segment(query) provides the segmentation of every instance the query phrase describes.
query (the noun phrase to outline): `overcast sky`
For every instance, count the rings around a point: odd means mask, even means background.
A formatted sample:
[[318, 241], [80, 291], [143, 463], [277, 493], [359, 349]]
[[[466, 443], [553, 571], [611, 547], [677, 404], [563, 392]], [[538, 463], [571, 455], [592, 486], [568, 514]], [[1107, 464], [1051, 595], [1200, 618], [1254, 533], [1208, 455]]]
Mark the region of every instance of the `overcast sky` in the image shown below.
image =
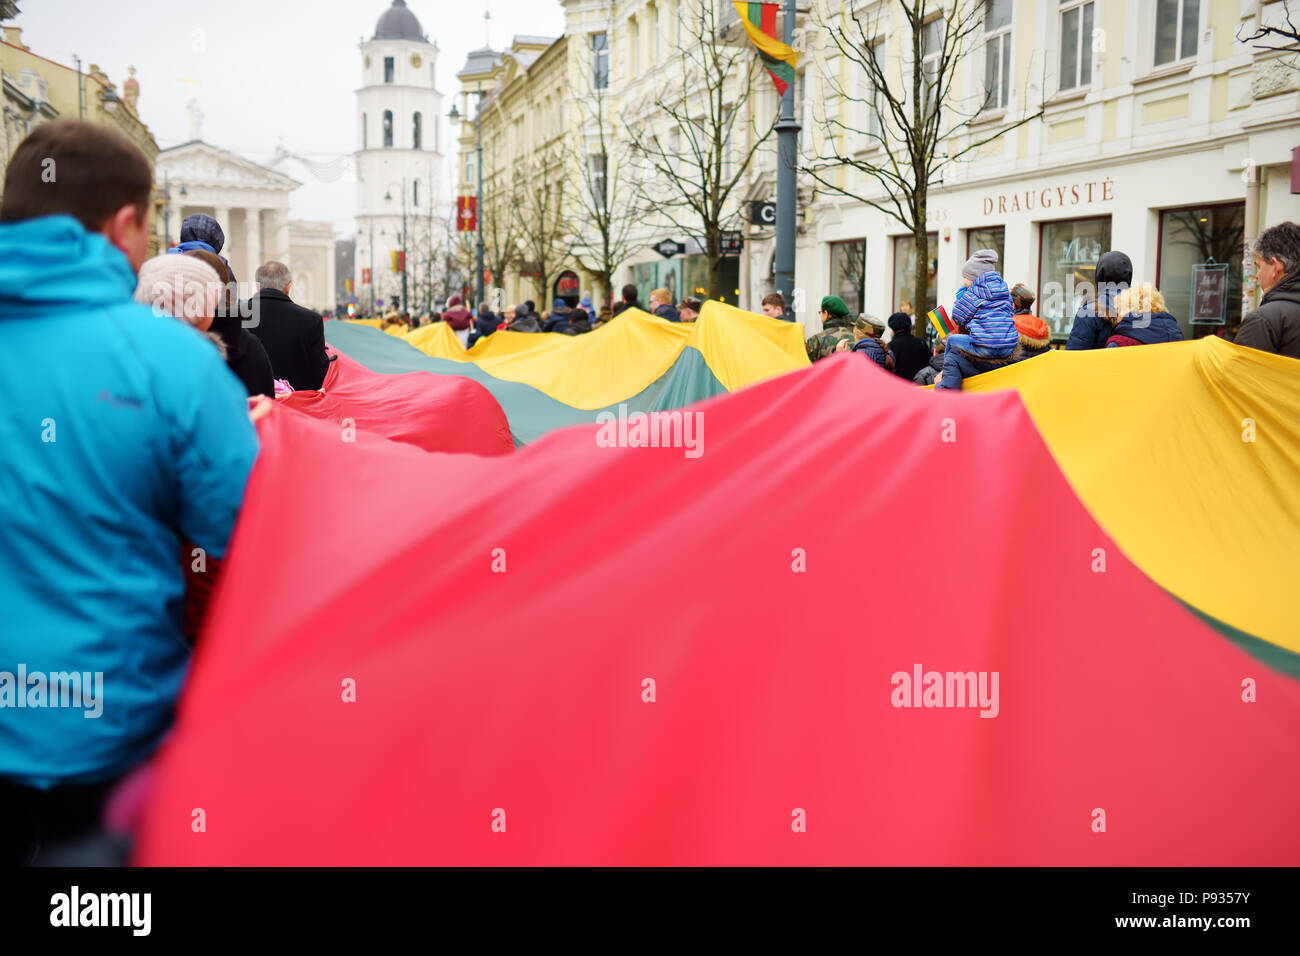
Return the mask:
[[[83, 0], [18, 0], [21, 13], [9, 24], [23, 27], [23, 42], [41, 56], [71, 66], [77, 54], [86, 68], [95, 62], [122, 91], [129, 65], [136, 67], [141, 90], [138, 108], [163, 149], [190, 139], [185, 78], [192, 75], [199, 84], [193, 87], [203, 114], [202, 139], [261, 163], [269, 160], [281, 140], [287, 149], [323, 163], [353, 151], [355, 143], [355, 89], [361, 84], [360, 40], [372, 37], [376, 22], [392, 0], [223, 0], [219, 2], [122, 0], [94, 5]], [[470, 50], [485, 45], [484, 0], [406, 0], [430, 40], [438, 45], [438, 87], [448, 111], [457, 87], [454, 77]], [[293, 218], [332, 221], [342, 238], [354, 232], [355, 181], [350, 162], [338, 183], [321, 183], [296, 161], [277, 167], [304, 184], [290, 197]], [[486, 0], [491, 13], [491, 42], [499, 50], [516, 34], [559, 36], [564, 26], [560, 0]], [[441, 142], [449, 142], [445, 116]]]

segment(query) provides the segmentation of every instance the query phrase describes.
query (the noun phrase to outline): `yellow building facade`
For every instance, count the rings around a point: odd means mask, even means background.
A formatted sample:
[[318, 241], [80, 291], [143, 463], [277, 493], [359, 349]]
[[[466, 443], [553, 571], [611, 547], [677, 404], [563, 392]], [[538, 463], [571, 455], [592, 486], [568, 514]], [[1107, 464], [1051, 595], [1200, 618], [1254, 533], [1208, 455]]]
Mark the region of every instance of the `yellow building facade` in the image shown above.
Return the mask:
[[[159, 151], [156, 141], [137, 111], [140, 84], [131, 75], [121, 90], [92, 62], [81, 71], [43, 57], [23, 44], [20, 28], [5, 25], [0, 50], [0, 70], [4, 93], [3, 138], [0, 142], [0, 158], [6, 167], [9, 158], [29, 132], [44, 123], [57, 119], [81, 119], [116, 129], [133, 141], [153, 165]], [[155, 194], [155, 219], [161, 215], [163, 197]], [[151, 239], [151, 254], [156, 253], [157, 237]]]
[[[1023, 282], [1038, 294], [1038, 311], [1063, 339], [1101, 253], [1115, 248], [1130, 255], [1136, 280], [1157, 283], [1189, 338], [1233, 329], [1251, 300], [1252, 279], [1243, 266], [1243, 243], [1272, 223], [1300, 220], [1300, 197], [1290, 193], [1293, 150], [1300, 145], [1300, 74], [1293, 56], [1264, 51], [1242, 38], [1285, 17], [1284, 0], [965, 0], [931, 0], [925, 28], [930, 50], [938, 30], [964, 10], [973, 29], [953, 70], [945, 108], [943, 150], [954, 156], [973, 141], [1008, 131], [948, 165], [929, 191], [927, 270], [932, 280], [925, 306], [953, 301], [963, 263], [976, 248], [996, 248], [1008, 283]], [[485, 72], [461, 76], [462, 96], [485, 84], [484, 217], [493, 215], [487, 184], [503, 173], [522, 147], [559, 143], [574, 177], [584, 175], [592, 138], [582, 131], [595, 77], [606, 70], [608, 99], [623, 138], [675, 135], [655, 105], [672, 83], [682, 83], [686, 17], [698, 16], [707, 0], [564, 0], [567, 30], [549, 58], [511, 65], [507, 52]], [[802, 0], [794, 45], [801, 55], [795, 94], [801, 166], [835, 154], [871, 162], [884, 152], [871, 142], [873, 92], [862, 69], [840, 53], [830, 31], [838, 26], [876, 46], [895, 90], [911, 87], [911, 35], [897, 2]], [[910, 294], [914, 241], [901, 222], [872, 206], [821, 187], [804, 171], [799, 177], [797, 265], [798, 317], [811, 332], [819, 327], [815, 306], [826, 293], [841, 295], [854, 309], [886, 317]], [[767, 76], [755, 68], [755, 88], [730, 145], [738, 161], [752, 151], [755, 157], [732, 198], [735, 227], [744, 233], [744, 249], [732, 262], [738, 304], [752, 309], [773, 286], [774, 230], [750, 214], [754, 204], [775, 200], [776, 140], [754, 146], [780, 106]], [[620, 267], [614, 283], [675, 284], [679, 295], [694, 291], [698, 248], [665, 261], [651, 248], [661, 238], [689, 239], [667, 218], [648, 208], [638, 213], [639, 245]], [[860, 197], [886, 199], [882, 184], [847, 167], [826, 175]], [[462, 129], [459, 193], [473, 195], [473, 123]], [[719, 3], [715, 11], [728, 43], [746, 44], [731, 3]], [[591, 277], [575, 266], [583, 292], [592, 291]], [[486, 142], [497, 136], [506, 144], [494, 154]], [[506, 279], [507, 299], [523, 288]]]

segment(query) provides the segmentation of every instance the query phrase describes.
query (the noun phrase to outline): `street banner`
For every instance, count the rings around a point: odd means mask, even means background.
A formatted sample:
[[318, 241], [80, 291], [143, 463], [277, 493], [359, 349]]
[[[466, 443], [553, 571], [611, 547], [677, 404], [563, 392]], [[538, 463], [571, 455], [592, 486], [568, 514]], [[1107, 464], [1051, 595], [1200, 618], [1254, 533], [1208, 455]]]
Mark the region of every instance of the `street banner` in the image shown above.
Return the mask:
[[459, 196], [457, 200], [457, 231], [464, 232], [470, 232], [477, 231], [477, 197], [471, 196]]
[[371, 275], [371, 268], [362, 268], [362, 284], [370, 284], [372, 280]]
[[776, 32], [776, 19], [779, 3], [735, 2], [734, 5], [751, 40], [758, 48], [761, 59], [772, 78], [779, 95], [783, 95], [794, 79], [798, 56], [793, 48], [778, 40]]

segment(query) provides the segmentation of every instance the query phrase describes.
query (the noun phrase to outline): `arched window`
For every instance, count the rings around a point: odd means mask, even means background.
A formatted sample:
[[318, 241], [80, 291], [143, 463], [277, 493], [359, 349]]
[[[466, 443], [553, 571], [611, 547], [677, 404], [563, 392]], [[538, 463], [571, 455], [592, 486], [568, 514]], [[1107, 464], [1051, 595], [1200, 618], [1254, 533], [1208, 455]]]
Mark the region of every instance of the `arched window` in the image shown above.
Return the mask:
[[367, 115], [363, 112], [362, 119], [362, 146], [363, 150], [368, 148], [367, 142], [368, 138], [367, 134], [368, 130]]
[[418, 180], [413, 180], [413, 206], [418, 208], [419, 202], [419, 184]]
[[390, 149], [393, 145], [393, 114], [391, 110], [386, 110], [383, 114], [383, 146]]
[[417, 111], [413, 115], [413, 148], [417, 150], [421, 149], [422, 119], [421, 113]]

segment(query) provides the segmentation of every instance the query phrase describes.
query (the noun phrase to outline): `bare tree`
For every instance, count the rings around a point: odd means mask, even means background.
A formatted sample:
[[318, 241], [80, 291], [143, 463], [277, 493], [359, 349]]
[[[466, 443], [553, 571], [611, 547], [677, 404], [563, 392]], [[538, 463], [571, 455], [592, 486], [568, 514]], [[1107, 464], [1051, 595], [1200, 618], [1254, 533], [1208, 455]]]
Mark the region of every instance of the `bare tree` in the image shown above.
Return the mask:
[[1239, 42], [1253, 44], [1257, 50], [1275, 52], [1300, 53], [1300, 28], [1291, 9], [1291, 0], [1282, 0], [1281, 6], [1283, 19], [1278, 26], [1264, 26], [1261, 19], [1257, 19], [1254, 31], [1244, 37], [1245, 25], [1239, 26], [1235, 36]]
[[646, 120], [665, 120], [668, 137], [641, 135], [632, 138], [633, 153], [641, 167], [635, 189], [639, 203], [658, 212], [701, 245], [708, 259], [708, 295], [719, 297], [723, 232], [740, 221], [737, 193], [760, 146], [773, 135], [778, 117], [775, 113], [761, 125], [750, 125], [751, 138], [744, 152], [733, 148], [733, 133], [746, 131], [749, 104], [762, 71], [751, 44], [733, 42], [733, 31], [727, 29], [716, 4], [708, 1], [689, 11], [680, 11], [680, 76], [664, 82], [643, 111], [631, 111], [622, 119], [625, 128], [640, 129]]
[[612, 119], [607, 102], [608, 84], [597, 80], [584, 70], [585, 79], [573, 101], [579, 109], [582, 141], [588, 144], [588, 152], [569, 166], [571, 180], [569, 188], [577, 215], [571, 253], [582, 268], [598, 280], [601, 290], [601, 302], [606, 307], [612, 306], [613, 276], [619, 264], [628, 259], [640, 244], [635, 233], [643, 218], [637, 198], [629, 188], [629, 173], [632, 167], [632, 151], [627, 135], [620, 136], [609, 125]]
[[571, 231], [568, 226], [564, 205], [566, 198], [563, 156], [559, 148], [542, 147], [518, 161], [514, 177], [515, 203], [521, 216], [519, 247], [523, 261], [529, 267], [539, 303], [547, 303], [551, 282], [570, 255]]
[[519, 260], [522, 219], [515, 201], [515, 193], [505, 181], [505, 173], [496, 162], [496, 142], [490, 146], [490, 161], [486, 168], [494, 171], [483, 183], [482, 198], [483, 208], [478, 210], [477, 223], [484, 239], [484, 267], [492, 276], [493, 284], [499, 287], [507, 271], [517, 267]]
[[[904, 46], [895, 81], [890, 74], [889, 56], [881, 47], [881, 12], [869, 18], [847, 9], [821, 26], [832, 40], [856, 81], [845, 88], [832, 70], [827, 77], [832, 89], [857, 114], [859, 106], [866, 106], [870, 119], [864, 131], [829, 114], [823, 121], [829, 153], [816, 156], [805, 169], [824, 191], [851, 198], [898, 220], [913, 236], [915, 265], [909, 299], [921, 314], [927, 301], [929, 249], [927, 235], [928, 189], [942, 182], [944, 171], [990, 142], [1042, 115], [1042, 109], [1011, 122], [975, 129], [981, 113], [992, 104], [995, 90], [990, 87], [964, 108], [956, 102], [955, 89], [965, 59], [984, 30], [984, 1], [956, 0], [943, 12], [941, 0], [896, 0], [908, 31], [894, 34]], [[871, 148], [863, 155], [848, 155], [847, 135], [863, 136]], [[863, 186], [874, 183], [883, 187], [883, 195], [868, 195]], [[845, 169], [858, 175], [838, 176]]]

